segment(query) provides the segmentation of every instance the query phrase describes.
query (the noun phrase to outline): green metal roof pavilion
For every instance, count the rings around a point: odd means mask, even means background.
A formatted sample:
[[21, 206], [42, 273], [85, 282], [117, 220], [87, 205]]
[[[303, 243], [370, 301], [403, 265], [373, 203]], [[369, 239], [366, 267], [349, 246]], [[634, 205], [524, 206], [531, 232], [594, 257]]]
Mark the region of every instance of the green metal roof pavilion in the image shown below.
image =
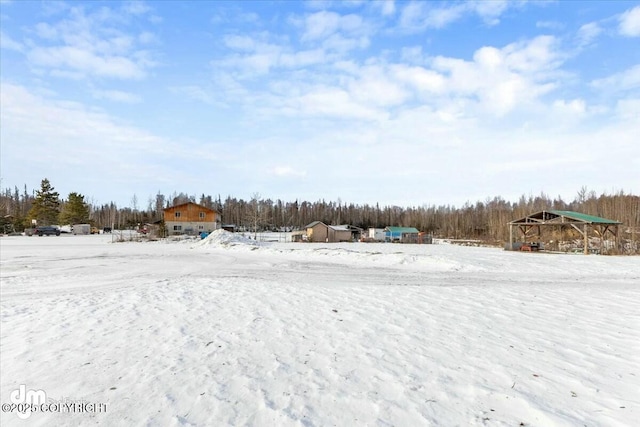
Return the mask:
[[613, 234], [617, 244], [618, 226], [623, 223], [617, 221], [572, 211], [552, 210], [537, 212], [520, 219], [509, 222], [509, 248], [513, 248], [514, 238], [513, 230], [517, 226], [522, 233], [525, 242], [529, 232], [535, 228], [539, 238], [542, 226], [549, 227], [572, 227], [581, 233], [584, 238], [584, 252], [588, 255], [588, 232], [591, 227], [601, 239], [600, 240], [602, 250], [602, 241], [606, 233], [609, 232]]

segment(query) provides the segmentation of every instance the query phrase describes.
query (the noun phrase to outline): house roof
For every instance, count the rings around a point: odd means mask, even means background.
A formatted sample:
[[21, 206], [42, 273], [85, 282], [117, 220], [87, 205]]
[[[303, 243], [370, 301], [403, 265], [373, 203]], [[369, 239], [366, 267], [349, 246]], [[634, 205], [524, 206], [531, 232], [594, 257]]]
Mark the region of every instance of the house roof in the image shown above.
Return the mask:
[[328, 227], [336, 231], [351, 231], [351, 230], [348, 225], [330, 225]]
[[312, 228], [317, 225], [319, 224], [323, 224], [323, 225], [325, 224], [320, 221], [313, 221], [313, 222], [305, 226], [305, 228]]
[[363, 230], [362, 228], [349, 224], [341, 224], [343, 225], [339, 225], [339, 227], [344, 227], [344, 228], [349, 230], [352, 231], [362, 232]]
[[330, 228], [335, 231], [361, 231], [361, 229], [355, 226], [349, 225], [350, 224], [334, 225], [327, 225], [320, 221], [315, 221], [305, 226], [305, 229], [310, 228], [312, 228], [319, 224], [321, 224], [328, 228]]
[[191, 205], [195, 206], [204, 210], [219, 213], [217, 210], [213, 209], [197, 204], [193, 202], [188, 202], [180, 204], [171, 206], [163, 209], [163, 211], [166, 211], [172, 209], [179, 208], [184, 206]]
[[389, 226], [391, 227], [387, 227], [383, 230], [393, 233], [419, 233], [419, 232], [416, 228], [412, 227], [395, 227]]
[[551, 224], [572, 223], [595, 224], [599, 224], [612, 225], [621, 224], [621, 222], [596, 216], [586, 214], [572, 211], [556, 210], [551, 210], [547, 211], [540, 211], [517, 220], [511, 221], [510, 224]]

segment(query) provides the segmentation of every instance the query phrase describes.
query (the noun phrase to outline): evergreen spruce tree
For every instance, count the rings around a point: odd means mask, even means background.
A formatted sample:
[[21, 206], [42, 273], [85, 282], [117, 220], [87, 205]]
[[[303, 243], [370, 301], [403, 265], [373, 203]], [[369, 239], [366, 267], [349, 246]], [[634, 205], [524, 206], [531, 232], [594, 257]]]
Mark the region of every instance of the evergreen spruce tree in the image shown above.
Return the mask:
[[57, 224], [60, 206], [59, 193], [55, 192], [48, 179], [44, 178], [41, 182], [41, 189], [36, 191], [36, 196], [33, 201], [32, 206], [28, 214], [28, 220], [36, 220], [38, 225], [46, 225]]
[[89, 222], [90, 210], [89, 206], [84, 200], [84, 195], [73, 192], [70, 193], [66, 202], [63, 206], [59, 216], [61, 224], [80, 224]]

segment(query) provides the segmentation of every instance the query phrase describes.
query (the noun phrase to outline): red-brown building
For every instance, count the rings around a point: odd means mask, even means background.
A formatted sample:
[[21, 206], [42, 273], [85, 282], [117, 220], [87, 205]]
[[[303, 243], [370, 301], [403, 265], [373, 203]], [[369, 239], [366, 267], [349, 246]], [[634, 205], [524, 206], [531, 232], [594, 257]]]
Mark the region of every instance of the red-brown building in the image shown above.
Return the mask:
[[198, 234], [202, 232], [210, 232], [214, 231], [220, 227], [221, 219], [220, 213], [216, 210], [205, 207], [192, 202], [182, 204], [169, 207], [164, 210], [164, 221], [169, 235], [184, 234]]

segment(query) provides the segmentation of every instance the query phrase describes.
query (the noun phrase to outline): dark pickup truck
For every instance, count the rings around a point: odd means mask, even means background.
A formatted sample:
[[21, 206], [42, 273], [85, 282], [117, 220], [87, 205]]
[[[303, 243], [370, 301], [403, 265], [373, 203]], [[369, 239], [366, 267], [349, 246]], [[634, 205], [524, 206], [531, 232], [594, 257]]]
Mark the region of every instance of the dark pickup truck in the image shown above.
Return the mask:
[[33, 234], [35, 234], [39, 236], [48, 235], [54, 235], [58, 236], [61, 234], [60, 229], [57, 228], [52, 226], [38, 226], [40, 227], [36, 227]]

